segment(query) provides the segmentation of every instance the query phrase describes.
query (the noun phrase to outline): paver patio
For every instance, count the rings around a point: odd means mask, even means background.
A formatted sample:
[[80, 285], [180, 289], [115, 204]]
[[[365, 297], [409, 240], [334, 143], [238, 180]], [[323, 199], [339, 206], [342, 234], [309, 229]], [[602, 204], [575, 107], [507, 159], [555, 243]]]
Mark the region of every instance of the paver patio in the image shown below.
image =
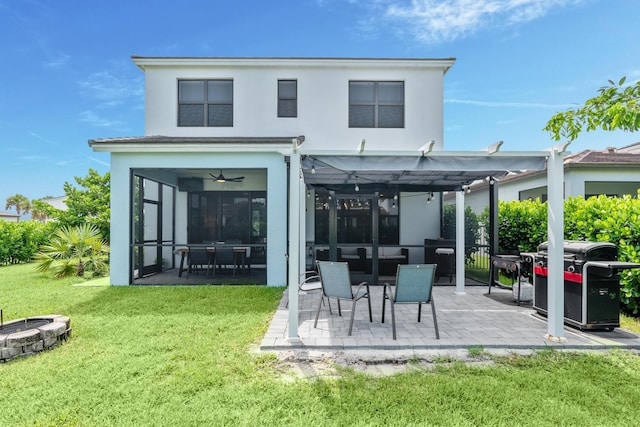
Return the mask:
[[417, 323], [417, 304], [396, 304], [397, 341], [392, 339], [391, 315], [388, 302], [386, 307], [385, 323], [381, 323], [383, 287], [371, 287], [373, 322], [369, 322], [366, 299], [357, 303], [352, 336], [348, 336], [349, 317], [352, 303], [342, 302], [342, 317], [338, 316], [336, 301], [332, 300], [333, 315], [330, 315], [326, 304], [322, 307], [317, 328], [312, 327], [321, 291], [301, 292], [299, 302], [299, 342], [291, 343], [288, 339], [288, 291], [284, 292], [283, 298], [261, 343], [260, 349], [267, 351], [298, 349], [329, 350], [410, 350], [455, 349], [480, 346], [486, 349], [541, 349], [550, 347], [564, 349], [604, 349], [619, 348], [640, 350], [640, 337], [628, 331], [618, 328], [613, 331], [581, 331], [572, 327], [565, 327], [566, 342], [558, 343], [546, 339], [547, 321], [534, 310], [530, 304], [518, 306], [514, 301], [510, 290], [493, 288], [489, 295], [486, 286], [467, 286], [464, 294], [457, 294], [454, 286], [436, 286], [433, 291], [440, 334], [440, 340], [436, 339], [429, 305], [423, 306], [421, 323]]

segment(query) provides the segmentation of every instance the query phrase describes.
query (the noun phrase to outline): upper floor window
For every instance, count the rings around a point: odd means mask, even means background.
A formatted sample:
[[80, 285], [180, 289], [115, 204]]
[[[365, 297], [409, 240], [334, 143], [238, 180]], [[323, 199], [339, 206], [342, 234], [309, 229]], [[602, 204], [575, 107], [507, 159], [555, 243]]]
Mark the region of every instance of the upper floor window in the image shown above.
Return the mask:
[[404, 127], [404, 82], [396, 81], [349, 81], [349, 127], [372, 128], [400, 128]]
[[229, 127], [233, 127], [233, 80], [179, 80], [178, 85], [178, 126], [196, 126]]
[[278, 80], [278, 117], [297, 117], [297, 80]]

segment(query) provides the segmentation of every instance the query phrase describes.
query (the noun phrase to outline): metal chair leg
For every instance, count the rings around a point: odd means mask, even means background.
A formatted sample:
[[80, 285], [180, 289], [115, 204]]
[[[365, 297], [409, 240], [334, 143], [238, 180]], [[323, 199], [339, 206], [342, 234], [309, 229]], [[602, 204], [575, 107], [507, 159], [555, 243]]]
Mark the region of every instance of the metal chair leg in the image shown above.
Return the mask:
[[431, 296], [431, 306], [434, 324], [436, 335], [436, 339], [439, 339], [439, 333], [436, 316], [436, 310], [435, 308], [433, 296]]
[[324, 296], [325, 295], [321, 295], [320, 301], [318, 304], [318, 308], [316, 314], [314, 325], [314, 328], [316, 328], [318, 322], [320, 310], [323, 302]]
[[393, 300], [391, 299], [390, 298], [390, 303], [392, 319], [392, 326], [393, 336], [393, 340], [396, 340], [396, 331], [395, 312], [395, 305]]

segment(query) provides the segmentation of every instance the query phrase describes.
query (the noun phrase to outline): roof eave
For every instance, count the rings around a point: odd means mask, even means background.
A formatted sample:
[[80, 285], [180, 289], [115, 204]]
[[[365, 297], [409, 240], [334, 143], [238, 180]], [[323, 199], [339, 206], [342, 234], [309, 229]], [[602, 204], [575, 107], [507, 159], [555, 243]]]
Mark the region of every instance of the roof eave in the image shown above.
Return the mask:
[[350, 66], [355, 67], [366, 67], [375, 66], [379, 68], [396, 68], [400, 67], [417, 68], [442, 68], [445, 74], [456, 62], [456, 57], [442, 58], [371, 58], [307, 57], [149, 57], [132, 55], [131, 58], [135, 65], [144, 70], [149, 67], [170, 67], [183, 66], [228, 67], [338, 67]]

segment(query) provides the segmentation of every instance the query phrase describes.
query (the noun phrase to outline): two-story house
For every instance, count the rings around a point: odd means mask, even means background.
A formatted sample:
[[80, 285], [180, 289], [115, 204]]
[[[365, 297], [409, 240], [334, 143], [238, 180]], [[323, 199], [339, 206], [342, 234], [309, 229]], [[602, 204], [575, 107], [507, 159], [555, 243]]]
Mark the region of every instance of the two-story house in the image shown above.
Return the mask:
[[[112, 284], [128, 284], [143, 275], [174, 264], [173, 250], [179, 245], [232, 240], [251, 246], [251, 264], [266, 267], [265, 283], [276, 285], [286, 284], [288, 164], [292, 138], [303, 136], [305, 150], [330, 152], [356, 146], [365, 139], [367, 151], [384, 150], [392, 151], [416, 150], [431, 140], [436, 141], [433, 150], [443, 150], [443, 77], [455, 59], [214, 58], [173, 58], [133, 57], [133, 62], [145, 72], [145, 137], [90, 141], [93, 149], [111, 152], [113, 200], [112, 219]], [[420, 238], [439, 236], [439, 222], [422, 224], [410, 208], [419, 203], [429, 216], [437, 217], [438, 203], [427, 205], [427, 194], [405, 199], [399, 192], [379, 192], [381, 223], [386, 225], [381, 241], [395, 245], [421, 243]], [[327, 191], [308, 198], [306, 242], [328, 244]], [[361, 208], [344, 220], [349, 243], [371, 243], [372, 226], [363, 224]], [[359, 184], [369, 214], [374, 193], [363, 175]], [[314, 219], [315, 210], [324, 221]], [[421, 259], [417, 252], [411, 258]]]
[[[184, 258], [180, 248], [190, 245], [195, 248], [215, 246], [216, 256], [231, 247], [242, 251], [242, 261], [261, 284], [280, 286], [295, 283], [311, 257], [350, 260], [363, 278], [376, 282], [379, 274], [393, 272], [394, 262], [424, 262], [424, 240], [440, 237], [441, 192], [456, 191], [463, 207], [465, 186], [480, 178], [505, 176], [509, 170], [544, 170], [548, 158], [557, 157], [563, 150], [536, 152], [499, 152], [499, 145], [480, 152], [445, 152], [443, 142], [443, 87], [445, 75], [455, 59], [246, 58], [132, 57], [134, 63], [145, 72], [145, 136], [89, 140], [92, 149], [111, 153], [111, 285], [128, 285], [145, 276], [175, 269]], [[456, 289], [464, 291], [464, 238], [456, 242], [457, 271]], [[297, 334], [297, 286], [290, 286], [290, 334]], [[563, 252], [551, 244], [550, 259], [561, 258]], [[548, 174], [562, 174], [562, 167], [552, 166]], [[459, 215], [458, 230], [464, 230], [464, 216]], [[562, 210], [562, 203], [553, 202], [549, 208]]]

